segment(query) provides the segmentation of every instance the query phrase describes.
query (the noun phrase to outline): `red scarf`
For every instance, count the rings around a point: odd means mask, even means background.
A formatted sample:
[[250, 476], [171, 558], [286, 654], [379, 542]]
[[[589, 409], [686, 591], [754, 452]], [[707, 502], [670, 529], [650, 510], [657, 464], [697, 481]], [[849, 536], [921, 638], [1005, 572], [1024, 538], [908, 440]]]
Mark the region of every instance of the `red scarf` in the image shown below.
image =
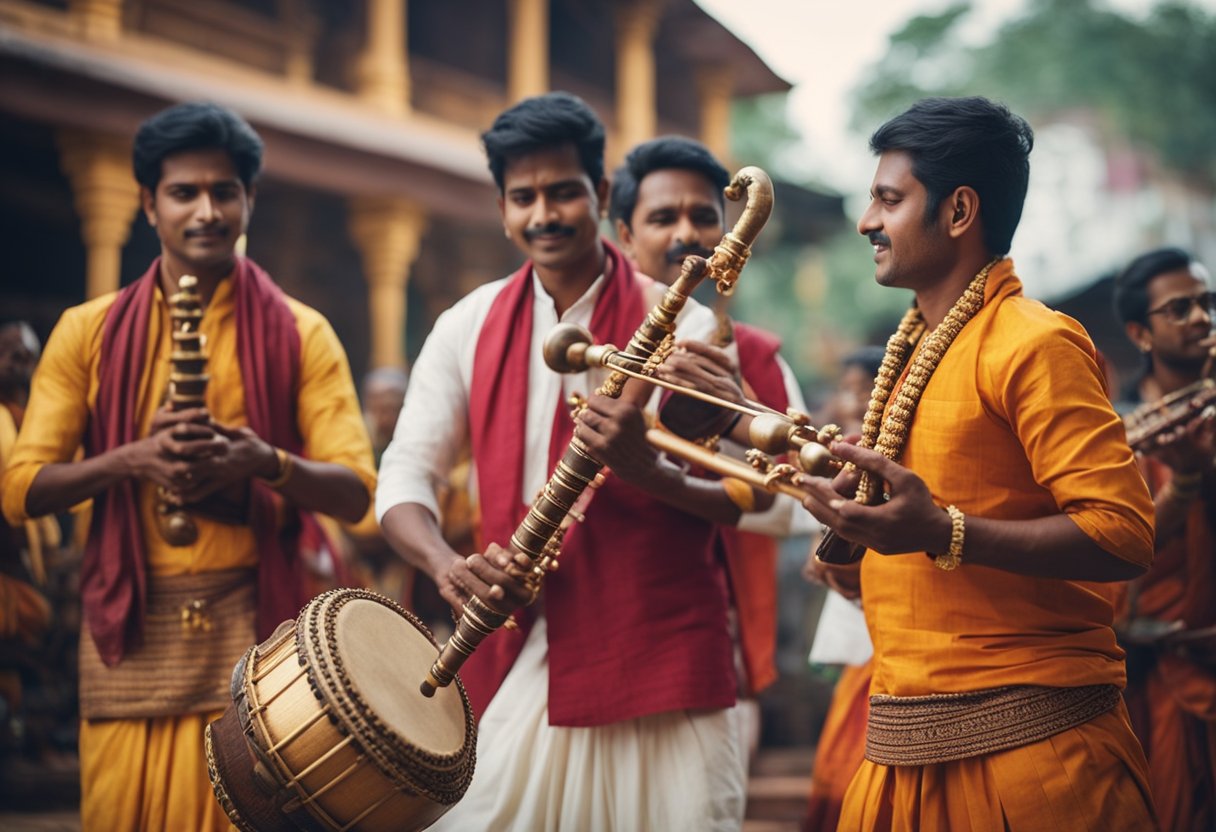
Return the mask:
[[[609, 477], [588, 511], [586, 522], [571, 529], [564, 541], [561, 569], [546, 579], [545, 612], [549, 622], [550, 723], [557, 725], [600, 725], [666, 710], [733, 705], [734, 684], [721, 575], [713, 566], [710, 524], [668, 507]], [[478, 338], [470, 394], [470, 434], [481, 499], [482, 540], [506, 545], [534, 495], [522, 495], [528, 376], [531, 344], [533, 293], [532, 263], [528, 262], [513, 276], [494, 301]], [[628, 259], [607, 242], [604, 282], [590, 325], [597, 343], [612, 343], [624, 348], [647, 312], [644, 289], [650, 279], [636, 275]], [[461, 675], [476, 712], [481, 715], [523, 647], [526, 627], [516, 631], [500, 630], [485, 641], [464, 666]], [[549, 456], [550, 471], [565, 450], [574, 429], [564, 402], [556, 402]]]
[[[772, 537], [724, 526], [719, 531], [736, 611], [747, 693], [754, 696], [778, 678], [775, 663], [778, 546]], [[777, 357], [781, 340], [764, 330], [736, 322], [734, 332], [739, 356], [740, 370], [750, 397], [783, 413], [789, 405], [785, 383]]]
[[[297, 426], [296, 405], [300, 359], [300, 341], [295, 319], [280, 289], [261, 268], [248, 259], [238, 258], [233, 280], [238, 353], [249, 427], [266, 441], [297, 455], [304, 450]], [[135, 481], [128, 479], [95, 497], [94, 515], [82, 565], [81, 590], [85, 619], [102, 659], [111, 667], [141, 641], [146, 591], [146, 562]], [[140, 382], [146, 364], [148, 331], [161, 269], [159, 257], [141, 278], [121, 291], [105, 318], [98, 374], [99, 390], [86, 435], [86, 453], [91, 457], [138, 439]], [[296, 556], [301, 532], [324, 536], [312, 514], [290, 509], [281, 528], [277, 521], [277, 507], [283, 499], [257, 479], [251, 482], [250, 517], [258, 548], [258, 637], [265, 638], [280, 621], [294, 617], [307, 599], [305, 577]]]

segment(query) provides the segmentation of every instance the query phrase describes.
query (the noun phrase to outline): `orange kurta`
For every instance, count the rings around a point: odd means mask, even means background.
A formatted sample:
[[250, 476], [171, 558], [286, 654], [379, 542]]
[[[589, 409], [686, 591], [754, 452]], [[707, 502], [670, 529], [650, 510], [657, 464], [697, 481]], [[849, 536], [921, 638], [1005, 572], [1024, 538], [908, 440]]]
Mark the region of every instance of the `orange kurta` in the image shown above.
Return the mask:
[[[1125, 694], [1133, 726], [1144, 747], [1149, 766], [1149, 779], [1157, 804], [1162, 828], [1168, 832], [1200, 832], [1216, 828], [1216, 668], [1198, 663], [1167, 648], [1139, 647]], [[1133, 616], [1180, 623], [1189, 630], [1213, 627], [1216, 620], [1216, 497], [1209, 478], [1201, 497], [1191, 502], [1182, 533], [1160, 543], [1155, 561], [1149, 573], [1135, 583]], [[1146, 475], [1155, 492], [1169, 480], [1169, 468], [1148, 458], [1144, 462]]]
[[[203, 728], [219, 713], [198, 713], [147, 720], [84, 720], [81, 726], [82, 816], [84, 829], [221, 829], [229, 827], [211, 792], [203, 749]], [[11, 523], [25, 519], [26, 494], [43, 464], [70, 461], [81, 443], [98, 389], [98, 367], [104, 319], [117, 294], [111, 294], [66, 311], [52, 333], [33, 381], [31, 399], [3, 489], [3, 508]], [[289, 298], [301, 341], [297, 419], [307, 458], [346, 465], [363, 480], [371, 494], [375, 480], [371, 451], [344, 351], [327, 321], [315, 311]], [[150, 574], [175, 575], [254, 566], [259, 556], [250, 527], [221, 524], [196, 516], [199, 540], [189, 547], [169, 547], [156, 530], [154, 485], [141, 483], [139, 491], [141, 521]], [[209, 353], [207, 406], [215, 420], [240, 427], [248, 423], [236, 344], [235, 304], [230, 281], [222, 281], [206, 310], [200, 326]], [[171, 329], [167, 307], [158, 286], [139, 398], [140, 433], [146, 434], [168, 382]]]
[[[1105, 392], [1092, 344], [1078, 323], [1024, 297], [1010, 260], [1003, 260], [989, 273], [984, 306], [963, 329], [924, 389], [901, 462], [922, 477], [939, 505], [954, 504], [967, 515], [998, 519], [1030, 519], [1063, 512], [1107, 552], [1143, 566], [1152, 559], [1153, 505]], [[1110, 593], [1086, 582], [1035, 578], [967, 563], [965, 548], [962, 567], [945, 573], [922, 553], [886, 557], [869, 551], [862, 562], [862, 588], [868, 627], [875, 647], [873, 693], [906, 696], [981, 690], [1009, 685], [1076, 686], [1125, 683], [1124, 654], [1115, 641]], [[1034, 745], [955, 763], [897, 768], [864, 762], [847, 795], [840, 829], [1152, 829], [1143, 754], [1121, 709]]]

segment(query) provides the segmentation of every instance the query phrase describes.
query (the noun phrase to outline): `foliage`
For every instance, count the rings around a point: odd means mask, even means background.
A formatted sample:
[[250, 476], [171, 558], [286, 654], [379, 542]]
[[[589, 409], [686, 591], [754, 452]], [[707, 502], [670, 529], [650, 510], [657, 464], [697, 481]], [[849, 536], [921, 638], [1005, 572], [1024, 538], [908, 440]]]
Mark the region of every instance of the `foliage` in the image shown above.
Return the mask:
[[938, 14], [915, 17], [891, 37], [889, 52], [860, 85], [853, 127], [866, 130], [925, 95], [979, 94], [1002, 100], [1036, 124], [1079, 112], [1089, 117], [1110, 138], [1129, 142], [1199, 187], [1216, 190], [1216, 47], [1216, 16], [1180, 0], [1159, 3], [1144, 20], [1136, 20], [1091, 0], [1030, 0], [1024, 13], [1006, 22], [988, 43], [967, 46], [960, 31], [971, 7], [963, 2]]
[[[731, 314], [740, 320], [760, 325], [783, 338], [782, 354], [812, 399], [838, 376], [840, 360], [862, 343], [883, 343], [912, 299], [910, 293], [878, 287], [873, 277], [872, 248], [843, 216], [839, 230], [824, 239], [806, 240], [806, 235], [784, 233], [782, 226], [796, 227], [806, 219], [791, 215], [780, 198], [783, 183], [778, 180], [776, 213], [759, 239], [731, 305]], [[800, 136], [786, 118], [784, 95], [745, 99], [735, 104], [732, 141], [734, 158], [780, 174], [786, 180], [797, 177]], [[812, 182], [802, 181], [801, 186], [822, 190]]]

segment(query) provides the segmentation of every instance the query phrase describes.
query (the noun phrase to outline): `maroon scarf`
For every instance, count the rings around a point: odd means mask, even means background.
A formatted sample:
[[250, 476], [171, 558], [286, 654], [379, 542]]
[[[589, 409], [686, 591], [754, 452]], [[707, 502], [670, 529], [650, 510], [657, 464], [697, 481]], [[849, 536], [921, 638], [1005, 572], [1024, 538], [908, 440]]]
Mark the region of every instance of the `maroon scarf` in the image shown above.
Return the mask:
[[[709, 524], [673, 510], [610, 477], [598, 491], [585, 523], [574, 526], [565, 538], [561, 569], [546, 580], [546, 616], [549, 620], [550, 722], [556, 725], [597, 725], [683, 707], [722, 707], [733, 704], [733, 674], [725, 625], [725, 591], [713, 569]], [[469, 417], [472, 450], [477, 469], [482, 518], [482, 540], [506, 545], [534, 495], [522, 495], [528, 376], [532, 327], [533, 281], [530, 261], [514, 274], [496, 298], [478, 337], [470, 394]], [[645, 281], [617, 249], [606, 242], [605, 280], [590, 326], [597, 343], [612, 343], [623, 349], [646, 314]], [[461, 675], [476, 713], [481, 715], [522, 649], [528, 622], [518, 630], [500, 630], [486, 640], [463, 667]], [[549, 454], [549, 471], [564, 452], [574, 429], [565, 402], [557, 401]], [[673, 631], [690, 634], [684, 647], [665, 630], [653, 633], [656, 618]], [[651, 651], [650, 636], [664, 641], [659, 650]], [[721, 641], [712, 639], [721, 619]], [[678, 655], [662, 657], [674, 648]]]
[[[770, 536], [740, 530], [736, 527], [720, 526], [719, 532], [735, 605], [747, 694], [754, 696], [778, 678], [775, 663], [778, 548], [776, 541]], [[789, 405], [785, 383], [777, 357], [781, 342], [776, 336], [764, 330], [741, 323], [734, 323], [734, 334], [739, 356], [740, 372], [750, 397], [783, 413]]]
[[[282, 292], [262, 269], [248, 259], [240, 258], [232, 275], [238, 352], [249, 427], [266, 441], [297, 455], [304, 450], [297, 426], [295, 394], [298, 388], [300, 342], [295, 320]], [[102, 659], [110, 666], [117, 664], [128, 649], [140, 644], [146, 596], [146, 562], [135, 480], [128, 479], [95, 497], [94, 515], [82, 565], [82, 597], [85, 619]], [[141, 278], [121, 291], [105, 318], [98, 374], [99, 390], [86, 435], [86, 453], [91, 457], [138, 439], [140, 384], [147, 357], [148, 329], [160, 274], [159, 257]], [[281, 620], [294, 617], [308, 596], [297, 554], [300, 532], [322, 534], [312, 514], [290, 510], [281, 529], [277, 522], [278, 495], [255, 478], [251, 485], [250, 517], [258, 548], [258, 636], [264, 639]]]

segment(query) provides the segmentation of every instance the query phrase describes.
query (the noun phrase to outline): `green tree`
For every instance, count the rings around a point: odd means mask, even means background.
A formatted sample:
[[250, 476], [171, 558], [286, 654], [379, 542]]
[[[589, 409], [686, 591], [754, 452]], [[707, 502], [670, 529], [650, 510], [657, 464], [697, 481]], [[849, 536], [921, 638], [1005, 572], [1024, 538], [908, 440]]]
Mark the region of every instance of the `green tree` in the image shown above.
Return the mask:
[[925, 95], [979, 94], [1002, 100], [1035, 123], [1044, 123], [1081, 111], [1089, 116], [1108, 140], [1128, 142], [1192, 185], [1211, 193], [1216, 187], [1216, 17], [1192, 4], [1175, 0], [1159, 3], [1144, 20], [1137, 20], [1088, 0], [1031, 0], [1024, 11], [1001, 26], [989, 43], [966, 45], [958, 32], [972, 8], [963, 2], [937, 14], [915, 17], [891, 37], [887, 55], [869, 71], [859, 88], [854, 128], [872, 127]]

